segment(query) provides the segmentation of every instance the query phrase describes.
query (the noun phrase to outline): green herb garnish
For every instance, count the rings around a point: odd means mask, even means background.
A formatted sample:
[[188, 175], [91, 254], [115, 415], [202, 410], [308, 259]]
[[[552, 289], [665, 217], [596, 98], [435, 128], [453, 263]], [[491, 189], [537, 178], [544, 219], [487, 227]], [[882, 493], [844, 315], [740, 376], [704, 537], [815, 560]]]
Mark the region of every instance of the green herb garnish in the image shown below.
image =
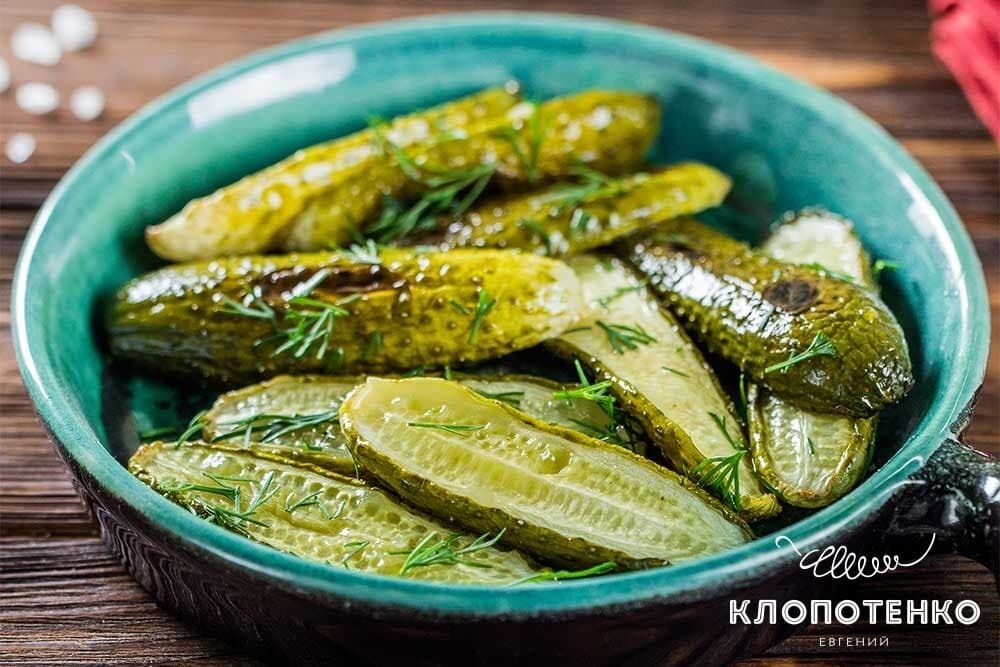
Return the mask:
[[346, 249], [334, 246], [334, 250], [345, 255], [350, 259], [358, 263], [374, 265], [381, 265], [381, 258], [379, 254], [379, 248], [373, 239], [364, 239], [363, 242], [352, 244]]
[[519, 408], [520, 407], [521, 399], [525, 396], [525, 392], [521, 391], [495, 392], [478, 391], [479, 394], [487, 398], [503, 402]]
[[808, 450], [811, 454], [815, 455], [815, 447], [811, 437], [807, 436], [807, 444]]
[[879, 259], [874, 262], [872, 267], [873, 279], [878, 280], [883, 272], [887, 270], [896, 270], [901, 266], [898, 262], [890, 260]]
[[738, 511], [740, 507], [740, 485], [739, 472], [740, 462], [747, 453], [746, 445], [740, 440], [736, 440], [729, 434], [726, 424], [726, 418], [710, 411], [710, 416], [732, 447], [736, 450], [733, 454], [725, 456], [708, 457], [699, 462], [692, 471], [692, 475], [704, 487], [714, 491], [721, 498]]
[[491, 547], [499, 541], [505, 532], [504, 528], [491, 538], [488, 533], [482, 535], [466, 546], [456, 549], [457, 543], [462, 536], [458, 534], [453, 534], [447, 538], [432, 542], [437, 534], [434, 530], [429, 533], [410, 551], [390, 552], [392, 554], [408, 554], [399, 572], [399, 575], [404, 575], [409, 571], [415, 568], [436, 565], [448, 565], [463, 564], [475, 567], [490, 568], [491, 564], [467, 560], [466, 556]]
[[319, 413], [305, 415], [259, 414], [231, 422], [223, 423], [219, 426], [231, 427], [228, 431], [215, 437], [213, 441], [228, 440], [242, 435], [245, 445], [252, 441], [254, 433], [259, 433], [259, 442], [266, 443], [276, 440], [289, 433], [330, 422], [337, 422], [339, 412], [335, 409]]
[[639, 345], [656, 342], [656, 339], [650, 335], [639, 325], [632, 326], [617, 324], [606, 324], [601, 321], [595, 322], [605, 333], [612, 348], [616, 353], [621, 354], [627, 349], [632, 350], [637, 349]]
[[608, 573], [616, 569], [617, 565], [612, 561], [607, 561], [585, 569], [573, 571], [562, 570], [546, 571], [517, 580], [507, 585], [512, 586], [527, 583], [535, 583], [539, 582], [569, 580], [601, 575]]
[[518, 225], [538, 238], [538, 240], [544, 244], [547, 257], [553, 255], [553, 248], [551, 236], [547, 233], [542, 224], [536, 220], [527, 218], [523, 218], [518, 221]]
[[411, 427], [434, 429], [440, 430], [454, 434], [462, 434], [473, 431], [477, 431], [485, 428], [485, 425], [448, 424], [430, 422], [408, 422], [407, 425]]
[[382, 343], [382, 331], [377, 330], [372, 333], [368, 340], [362, 353], [362, 359], [365, 361], [370, 361], [374, 355], [378, 354], [381, 349]]
[[602, 308], [607, 309], [608, 305], [622, 296], [629, 293], [639, 291], [648, 285], [648, 281], [644, 280], [634, 285], [616, 288], [612, 293], [598, 299], [598, 303]]
[[805, 264], [802, 266], [826, 275], [849, 283], [855, 283], [855, 277], [849, 274], [832, 270], [817, 262]]
[[202, 431], [206, 425], [204, 418], [208, 410], [202, 410], [194, 415], [185, 428], [181, 433], [174, 446], [178, 448], [188, 441], [196, 434]]
[[670, 367], [663, 365], [661, 369], [676, 375], [683, 377], [688, 377], [690, 376], [686, 373]]
[[348, 569], [350, 569], [348, 565], [348, 561], [355, 557], [367, 547], [370, 543], [370, 541], [361, 541], [349, 542], [344, 545], [347, 548], [351, 549], [340, 562], [341, 565]]
[[818, 356], [834, 356], [838, 353], [833, 341], [823, 332], [819, 332], [814, 338], [807, 349], [799, 353], [791, 353], [785, 361], [769, 366], [764, 371], [764, 375], [777, 371], [786, 372], [788, 368], [796, 364]]
[[493, 308], [497, 304], [497, 299], [491, 299], [487, 291], [484, 289], [479, 292], [472, 323], [469, 331], [468, 340], [468, 344], [473, 344], [478, 333], [486, 316]]
[[224, 295], [220, 295], [224, 306], [219, 312], [227, 314], [234, 315], [256, 319], [262, 319], [272, 321], [275, 319], [275, 312], [268, 304], [258, 297], [254, 297], [251, 301], [249, 307]]

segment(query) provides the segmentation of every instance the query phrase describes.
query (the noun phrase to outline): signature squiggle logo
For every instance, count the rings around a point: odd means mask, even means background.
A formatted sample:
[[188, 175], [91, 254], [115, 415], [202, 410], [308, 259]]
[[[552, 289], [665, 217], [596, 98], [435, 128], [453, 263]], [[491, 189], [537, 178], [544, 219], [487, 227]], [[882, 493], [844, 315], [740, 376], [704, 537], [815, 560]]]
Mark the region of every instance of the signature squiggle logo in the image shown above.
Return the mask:
[[879, 556], [859, 555], [850, 551], [843, 545], [835, 546], [831, 545], [821, 549], [812, 549], [803, 554], [789, 537], [782, 535], [775, 537], [775, 545], [781, 548], [784, 542], [800, 557], [799, 565], [802, 570], [812, 570], [816, 578], [828, 577], [835, 579], [845, 578], [852, 581], [862, 578], [869, 578], [901, 568], [914, 567], [928, 556], [935, 543], [936, 535], [931, 533], [931, 540], [924, 553], [918, 558], [910, 562], [900, 562], [899, 556], [886, 554]]

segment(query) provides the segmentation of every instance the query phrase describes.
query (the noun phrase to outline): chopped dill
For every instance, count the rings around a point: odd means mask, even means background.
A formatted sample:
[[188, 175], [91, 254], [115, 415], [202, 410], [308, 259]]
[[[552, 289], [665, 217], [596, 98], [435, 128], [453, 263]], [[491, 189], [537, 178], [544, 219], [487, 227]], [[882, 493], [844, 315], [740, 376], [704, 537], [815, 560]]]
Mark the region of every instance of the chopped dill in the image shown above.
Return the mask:
[[476, 567], [491, 568], [490, 564], [466, 559], [465, 557], [477, 552], [491, 547], [497, 543], [505, 533], [504, 528], [491, 538], [488, 533], [483, 534], [464, 547], [455, 549], [462, 536], [458, 534], [453, 534], [448, 537], [433, 541], [437, 535], [436, 531], [432, 531], [425, 535], [412, 550], [389, 552], [393, 554], [408, 554], [398, 574], [403, 575], [415, 568], [436, 565], [451, 565], [462, 564]]
[[175, 443], [175, 447], [179, 448], [185, 443], [189, 441], [194, 435], [202, 431], [206, 425], [205, 418], [207, 410], [203, 410], [194, 415], [180, 435]]
[[691, 377], [686, 373], [678, 370], [664, 365], [661, 365], [661, 369], [673, 374], [683, 377]]
[[896, 270], [901, 266], [898, 262], [890, 260], [879, 259], [874, 262], [872, 269], [872, 273], [875, 280], [878, 280], [883, 272], [887, 270]]
[[477, 431], [485, 428], [485, 425], [447, 424], [428, 422], [408, 422], [407, 425], [411, 427], [433, 429], [439, 430], [460, 435], [473, 431]]
[[732, 437], [727, 428], [726, 418], [713, 412], [708, 412], [710, 416], [735, 451], [732, 455], [708, 457], [697, 464], [691, 472], [699, 484], [713, 491], [721, 498], [738, 511], [740, 507], [740, 486], [739, 471], [740, 463], [747, 452], [745, 443]]
[[229, 430], [216, 436], [212, 441], [218, 441], [230, 439], [241, 436], [245, 444], [251, 442], [255, 433], [258, 434], [258, 440], [263, 443], [271, 442], [288, 434], [296, 431], [330, 422], [336, 422], [338, 418], [338, 410], [335, 409], [319, 413], [303, 415], [292, 414], [288, 415], [278, 414], [258, 414], [242, 419], [230, 422], [221, 423], [220, 426], [229, 427]]
[[550, 257], [553, 253], [553, 246], [551, 236], [545, 229], [542, 223], [537, 220], [529, 218], [523, 218], [518, 221], [518, 226], [530, 232], [533, 236], [537, 237], [539, 241], [543, 243], [545, 248], [545, 254]]
[[613, 292], [598, 299], [599, 305], [606, 310], [608, 308], [609, 304], [628, 293], [639, 291], [646, 287], [648, 284], [648, 280], [644, 280], [636, 284], [629, 286], [616, 288]]
[[835, 271], [826, 267], [822, 264], [817, 262], [805, 264], [802, 266], [834, 278], [850, 283], [854, 283], [856, 279], [852, 275], [842, 272]]
[[784, 361], [767, 367], [764, 371], [765, 375], [776, 371], [786, 372], [789, 367], [812, 358], [820, 356], [834, 356], [838, 353], [833, 341], [823, 332], [819, 332], [805, 351], [798, 353], [790, 353], [789, 357]]
[[641, 345], [657, 342], [655, 338], [650, 335], [639, 325], [631, 326], [619, 324], [606, 324], [601, 321], [595, 322], [605, 333], [612, 348], [616, 353], [621, 354], [626, 350], [635, 350]]
[[516, 580], [506, 585], [513, 586], [528, 583], [536, 583], [550, 581], [554, 581], [569, 580], [601, 575], [611, 572], [617, 568], [617, 564], [612, 561], [607, 561], [585, 569], [572, 571], [562, 570], [546, 571]]
[[484, 289], [479, 292], [471, 326], [469, 331], [468, 340], [468, 344], [473, 344], [482, 325], [484, 319], [497, 303], [497, 300], [490, 297], [488, 291]]
[[472, 314], [472, 311], [466, 306], [460, 303], [453, 299], [452, 298], [449, 302], [450, 307], [457, 312], [463, 315], [467, 316]]
[[815, 447], [811, 437], [807, 436], [807, 444], [808, 450], [811, 454], [815, 455]]
[[221, 294], [221, 300], [224, 305], [220, 312], [227, 314], [272, 321], [275, 319], [275, 312], [268, 304], [258, 297], [252, 298], [250, 307]]
[[344, 546], [350, 550], [339, 563], [347, 569], [350, 569], [348, 562], [363, 551], [370, 543], [370, 541], [366, 540], [364, 541], [355, 541], [346, 543]]
[[361, 242], [352, 244], [347, 248], [334, 247], [333, 249], [345, 255], [352, 260], [358, 263], [374, 265], [380, 265], [382, 261], [379, 252], [379, 248], [373, 239], [368, 238]]
[[372, 333], [368, 340], [362, 353], [362, 360], [369, 361], [380, 352], [382, 345], [382, 331], [378, 330]]

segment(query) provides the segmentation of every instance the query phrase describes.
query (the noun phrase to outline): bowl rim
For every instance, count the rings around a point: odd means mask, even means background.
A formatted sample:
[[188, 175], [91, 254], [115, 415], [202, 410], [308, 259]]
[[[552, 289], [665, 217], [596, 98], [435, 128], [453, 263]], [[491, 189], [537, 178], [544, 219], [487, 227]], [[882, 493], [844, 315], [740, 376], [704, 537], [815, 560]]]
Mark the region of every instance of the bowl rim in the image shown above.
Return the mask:
[[292, 556], [243, 538], [200, 519], [152, 491], [128, 473], [66, 405], [65, 391], [33, 333], [34, 324], [26, 319], [25, 306], [35, 252], [49, 222], [58, 215], [59, 204], [86, 172], [115, 150], [116, 143], [141, 128], [145, 122], [203, 90], [261, 65], [307, 52], [372, 39], [427, 38], [442, 32], [492, 29], [517, 30], [529, 35], [569, 33], [601, 34], [636, 40], [744, 78], [780, 97], [789, 98], [861, 141], [866, 141], [901, 178], [908, 178], [914, 194], [925, 197], [941, 220], [933, 240], [950, 253], [961, 272], [959, 287], [960, 326], [955, 332], [956, 349], [968, 351], [924, 422], [892, 458], [850, 494], [782, 531], [801, 549], [824, 545], [858, 525], [896, 492], [952, 432], [954, 422], [972, 399], [985, 374], [989, 342], [989, 312], [985, 280], [977, 254], [955, 210], [931, 178], [886, 131], [854, 107], [831, 94], [782, 73], [732, 49], [671, 31], [622, 21], [565, 14], [525, 12], [472, 12], [388, 21], [330, 31], [280, 44], [213, 69], [154, 100], [103, 137], [62, 178], [40, 209], [23, 243], [12, 286], [12, 338], [21, 375], [39, 415], [64, 453], [106, 492], [120, 498], [159, 530], [187, 548], [237, 567], [287, 589], [424, 615], [502, 618], [584, 613], [599, 607], [628, 607], [666, 600], [714, 595], [784, 567], [797, 557], [789, 547], [779, 549], [769, 540], [759, 539], [735, 549], [680, 565], [600, 578], [512, 588], [436, 584], [336, 569]]

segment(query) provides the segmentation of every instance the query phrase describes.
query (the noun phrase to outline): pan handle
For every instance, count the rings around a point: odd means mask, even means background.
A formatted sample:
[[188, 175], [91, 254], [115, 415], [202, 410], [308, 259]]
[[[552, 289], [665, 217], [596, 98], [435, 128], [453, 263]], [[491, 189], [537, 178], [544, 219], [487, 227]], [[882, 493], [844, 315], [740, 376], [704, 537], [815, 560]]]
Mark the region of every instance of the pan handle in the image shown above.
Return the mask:
[[926, 544], [926, 536], [935, 535], [937, 550], [965, 555], [987, 566], [1000, 586], [1000, 474], [1000, 462], [957, 439], [948, 438], [932, 455], [923, 467], [912, 476], [895, 501], [886, 536], [896, 542], [910, 542]]

